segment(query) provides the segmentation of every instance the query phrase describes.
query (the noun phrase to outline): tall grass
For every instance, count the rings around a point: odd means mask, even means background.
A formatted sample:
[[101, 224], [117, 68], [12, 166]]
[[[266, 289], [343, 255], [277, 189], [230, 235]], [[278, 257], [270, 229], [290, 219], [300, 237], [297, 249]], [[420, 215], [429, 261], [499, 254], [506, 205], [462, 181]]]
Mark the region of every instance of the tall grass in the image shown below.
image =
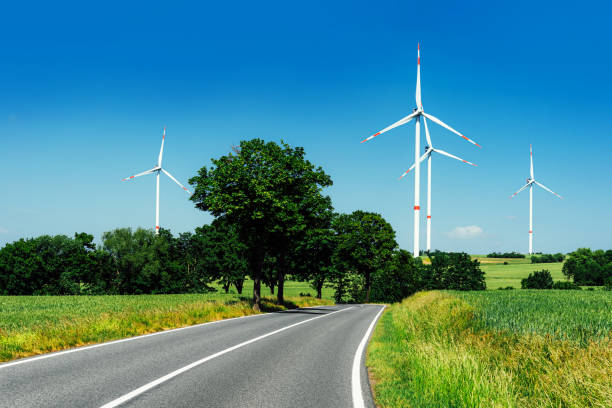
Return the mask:
[[[89, 344], [217, 320], [254, 314], [252, 304], [245, 291], [243, 296], [232, 293], [226, 295], [222, 293], [175, 295], [71, 296], [0, 296], [0, 362], [17, 358]], [[282, 310], [286, 308], [303, 307], [333, 303], [327, 299], [319, 300], [312, 297], [294, 297], [288, 296], [284, 305], [276, 304], [274, 298], [264, 298], [263, 311]], [[296, 286], [307, 292], [306, 284], [288, 282], [290, 294], [297, 290], [291, 286]]]
[[[381, 318], [368, 349], [367, 363], [373, 378], [375, 400], [380, 407], [612, 407], [612, 343], [609, 336], [594, 335], [583, 345], [579, 341], [559, 340], [548, 334], [548, 324], [541, 325], [541, 330], [498, 330], [495, 325], [484, 321], [482, 310], [495, 302], [475, 301], [473, 305], [454, 293], [424, 291], [388, 308]], [[519, 303], [528, 301], [539, 293], [525, 292], [527, 297], [515, 299]], [[496, 296], [500, 292], [488, 291], [481, 296]], [[612, 317], [605, 314], [606, 324], [610, 327]], [[571, 325], [568, 320], [562, 323], [567, 330]], [[606, 307], [607, 298], [600, 306]], [[518, 320], [527, 323], [528, 319]]]

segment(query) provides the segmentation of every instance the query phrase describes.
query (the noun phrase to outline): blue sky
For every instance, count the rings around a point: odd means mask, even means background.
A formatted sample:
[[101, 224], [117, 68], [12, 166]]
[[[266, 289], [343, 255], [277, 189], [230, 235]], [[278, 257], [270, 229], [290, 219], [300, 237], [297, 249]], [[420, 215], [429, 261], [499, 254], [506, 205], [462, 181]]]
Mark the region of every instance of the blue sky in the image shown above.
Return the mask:
[[[410, 113], [414, 105], [417, 42], [421, 43], [423, 104], [428, 111], [483, 145], [482, 150], [434, 124], [429, 124], [435, 146], [478, 164], [478, 168], [437, 157], [433, 163], [433, 248], [478, 252], [527, 250], [528, 192], [509, 200], [529, 175], [529, 143], [534, 144], [535, 178], [565, 197], [562, 201], [541, 189], [534, 191], [534, 250], [539, 251], [570, 251], [578, 247], [612, 248], [611, 186], [612, 39], [608, 18], [612, 10], [604, 3], [515, 2], [484, 6], [478, 2], [238, 2], [190, 4], [178, 1], [169, 3], [35, 3], [6, 5], [0, 33], [0, 117], [2, 147], [0, 151], [0, 246], [22, 237], [87, 231], [97, 236], [115, 227], [154, 227], [155, 177], [149, 176], [123, 183], [120, 179], [155, 166], [163, 125], [168, 126], [163, 166], [184, 183], [212, 158], [226, 153], [241, 140], [256, 137], [304, 146], [310, 160], [330, 173], [335, 185], [328, 190], [337, 211], [369, 210], [381, 213], [395, 227], [401, 247], [412, 249], [413, 178], [396, 179], [414, 160], [414, 124], [403, 126], [362, 145], [359, 141]], [[161, 225], [179, 233], [211, 221], [209, 215], [195, 209], [185, 193], [165, 177], [161, 182]], [[422, 171], [422, 207], [426, 207], [426, 172]]]

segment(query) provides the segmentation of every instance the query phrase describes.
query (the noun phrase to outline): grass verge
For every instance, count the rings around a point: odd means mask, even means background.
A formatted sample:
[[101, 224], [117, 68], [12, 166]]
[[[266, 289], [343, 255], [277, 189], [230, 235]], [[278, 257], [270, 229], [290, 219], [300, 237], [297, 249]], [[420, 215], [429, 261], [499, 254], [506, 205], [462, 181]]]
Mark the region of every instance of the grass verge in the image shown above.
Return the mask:
[[[0, 297], [0, 361], [4, 361], [89, 344], [112, 340], [218, 320], [255, 314], [250, 299], [232, 294], [209, 294], [109, 296], [8, 296]], [[284, 305], [278, 305], [273, 298], [265, 298], [262, 307], [265, 312], [282, 310], [290, 308], [332, 304], [331, 300], [308, 297], [287, 297]]]
[[[493, 310], [494, 301], [477, 301], [454, 293], [434, 291], [419, 293], [387, 308], [379, 322], [368, 349], [367, 364], [373, 378], [375, 398], [378, 407], [612, 407], [612, 343], [609, 330], [612, 325], [612, 317], [609, 312], [602, 317], [608, 330], [608, 336], [596, 336], [585, 342], [583, 338], [561, 340], [547, 332], [548, 325], [528, 319], [516, 319], [522, 327], [532, 324], [529, 330], [517, 330], [497, 327], [483, 317], [487, 308]], [[579, 326], [581, 321], [578, 313], [573, 323], [566, 320], [563, 327], [569, 331], [571, 325]], [[498, 291], [486, 291], [482, 296], [506, 296]], [[529, 291], [525, 296], [537, 298], [541, 293]], [[599, 306], [606, 307], [609, 298]], [[525, 302], [525, 298], [518, 298], [516, 302]], [[566, 297], [571, 298], [573, 294], [566, 293]], [[543, 307], [538, 313], [545, 314]]]

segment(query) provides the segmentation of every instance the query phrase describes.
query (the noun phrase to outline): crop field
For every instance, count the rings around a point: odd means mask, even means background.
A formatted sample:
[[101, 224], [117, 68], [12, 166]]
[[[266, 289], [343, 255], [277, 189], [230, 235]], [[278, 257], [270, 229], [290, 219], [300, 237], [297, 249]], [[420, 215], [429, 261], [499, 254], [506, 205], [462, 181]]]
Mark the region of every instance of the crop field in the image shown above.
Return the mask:
[[[246, 281], [242, 296], [235, 293], [235, 289], [228, 294], [217, 292], [204, 294], [91, 296], [0, 296], [0, 361], [53, 351], [86, 344], [94, 343], [227, 318], [254, 314], [250, 301], [252, 284]], [[288, 308], [333, 303], [328, 299], [319, 300], [312, 297], [299, 297], [300, 293], [316, 294], [307, 283], [287, 281], [285, 289], [285, 297]], [[286, 307], [275, 304], [274, 299], [269, 296], [263, 304], [265, 311], [281, 310]], [[330, 290], [324, 290], [323, 295], [330, 295]], [[263, 287], [261, 295], [266, 295]]]
[[455, 292], [421, 292], [389, 307], [379, 321], [368, 349], [367, 363], [374, 385], [374, 394], [378, 407], [586, 407], [611, 407], [612, 401], [612, 291], [556, 291], [516, 290], [511, 291]]
[[493, 291], [454, 292], [454, 294], [476, 308], [476, 318], [488, 329], [502, 330], [514, 333], [549, 335], [556, 339], [581, 342], [585, 344], [592, 340], [600, 340], [609, 336], [612, 331], [612, 292], [608, 291], [522, 290], [518, 291]]
[[[474, 255], [472, 259], [478, 259], [481, 264], [481, 268], [485, 273], [487, 289], [494, 289], [511, 286], [517, 289], [521, 289], [521, 279], [525, 278], [532, 272], [544, 269], [549, 270], [552, 276], [554, 281], [567, 280], [562, 273], [562, 262], [554, 263], [546, 263], [532, 264], [530, 258], [487, 258], [483, 256]], [[504, 262], [509, 263], [504, 266]]]

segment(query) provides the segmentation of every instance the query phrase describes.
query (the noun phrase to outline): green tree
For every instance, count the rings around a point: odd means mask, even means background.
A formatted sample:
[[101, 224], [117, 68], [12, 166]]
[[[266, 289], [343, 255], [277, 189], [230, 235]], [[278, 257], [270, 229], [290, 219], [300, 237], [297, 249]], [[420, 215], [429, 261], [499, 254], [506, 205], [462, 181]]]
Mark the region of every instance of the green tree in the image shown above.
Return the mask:
[[308, 203], [316, 201], [323, 188], [332, 185], [331, 179], [322, 169], [311, 164], [305, 157], [304, 149], [300, 147], [293, 148], [283, 142], [279, 144], [258, 139], [241, 142], [239, 147], [229, 154], [213, 160], [210, 168], [202, 167], [196, 176], [189, 180], [195, 191], [191, 198], [199, 209], [210, 212], [214, 217], [223, 217], [236, 228], [239, 239], [247, 249], [247, 263], [249, 273], [254, 282], [253, 298], [255, 310], [260, 310], [264, 261], [268, 253], [275, 255], [284, 253], [284, 249], [279, 247], [279, 240], [289, 239], [295, 231], [305, 229], [304, 212], [308, 210]]
[[532, 273], [530, 273], [528, 277], [521, 280], [521, 289], [553, 289], [553, 280], [551, 275], [548, 270], [542, 270], [540, 271], [535, 271]]
[[382, 270], [391, 259], [393, 251], [397, 246], [395, 239], [395, 232], [389, 223], [379, 214], [359, 210], [349, 214], [341, 214], [333, 219], [333, 228], [336, 233], [336, 240], [335, 263], [341, 267], [344, 272], [352, 272], [362, 276], [364, 284], [365, 302], [369, 302], [373, 275], [377, 270]]
[[377, 271], [373, 277], [371, 297], [370, 301], [390, 303], [397, 302], [413, 294], [421, 288], [420, 273], [422, 264], [420, 258], [413, 258], [412, 254], [405, 250], [401, 249], [393, 252], [391, 259], [383, 269]]
[[424, 288], [429, 289], [471, 290], [482, 290], [486, 289], [485, 278], [484, 272], [480, 269], [480, 264], [478, 260], [472, 260], [470, 256], [466, 253], [449, 253], [436, 251], [428, 254], [430, 261], [430, 265], [424, 266], [423, 281]]

